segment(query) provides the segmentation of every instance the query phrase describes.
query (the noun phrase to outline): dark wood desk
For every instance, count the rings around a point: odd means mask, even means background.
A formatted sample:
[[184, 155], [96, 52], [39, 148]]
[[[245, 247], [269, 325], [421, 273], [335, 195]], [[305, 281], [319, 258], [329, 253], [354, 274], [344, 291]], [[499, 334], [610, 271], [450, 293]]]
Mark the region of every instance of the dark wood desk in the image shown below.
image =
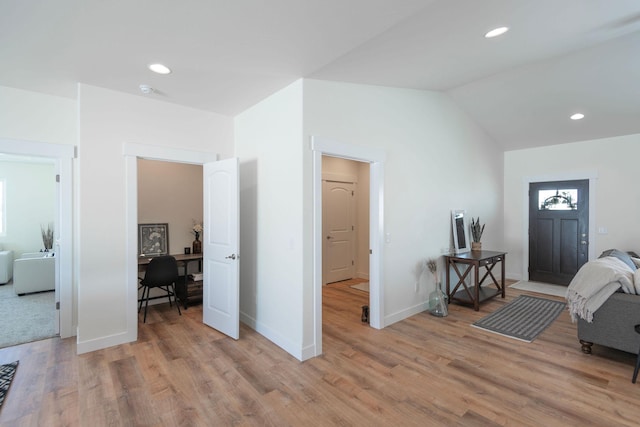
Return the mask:
[[[202, 261], [204, 255], [200, 254], [174, 254], [173, 256], [178, 262], [182, 262], [186, 265], [192, 261]], [[149, 256], [140, 256], [138, 259], [138, 266], [148, 265], [153, 257]]]
[[[191, 262], [198, 261], [199, 265], [199, 271], [202, 271], [202, 264], [203, 255], [201, 254], [178, 254], [172, 255], [178, 263], [183, 265], [185, 274], [176, 284], [176, 293], [177, 297], [183, 305], [184, 309], [187, 310], [189, 302], [202, 301], [203, 295], [203, 284], [202, 280], [196, 281], [189, 279], [188, 267]], [[146, 256], [138, 258], [138, 267], [144, 269], [148, 265], [153, 257]], [[167, 297], [166, 296], [154, 297], [150, 298], [150, 299]]]
[[[505, 264], [506, 252], [490, 251], [482, 250], [480, 251], [472, 251], [464, 253], [445, 255], [446, 277], [446, 291], [449, 302], [454, 301], [473, 306], [475, 311], [479, 311], [479, 303], [500, 294], [504, 299], [505, 295]], [[501, 275], [500, 282], [496, 279], [492, 271], [497, 264], [501, 262]], [[450, 283], [450, 272], [452, 268], [458, 277], [456, 285], [451, 290]], [[489, 286], [481, 287], [487, 277], [491, 278], [496, 288]], [[467, 285], [466, 280], [470, 275], [473, 271], [473, 281], [471, 285]], [[481, 279], [479, 277], [480, 267], [485, 267], [485, 272]]]

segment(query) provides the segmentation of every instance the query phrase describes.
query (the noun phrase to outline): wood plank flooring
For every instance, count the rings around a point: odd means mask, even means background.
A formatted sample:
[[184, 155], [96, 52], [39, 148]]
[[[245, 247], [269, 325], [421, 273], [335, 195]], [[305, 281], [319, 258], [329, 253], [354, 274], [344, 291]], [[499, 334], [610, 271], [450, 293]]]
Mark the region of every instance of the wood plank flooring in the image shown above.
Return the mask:
[[368, 294], [348, 287], [355, 282], [343, 282], [326, 286], [323, 293], [323, 356], [301, 363], [249, 328], [241, 325], [241, 340], [232, 340], [201, 324], [201, 307], [191, 307], [180, 316], [166, 304], [150, 307], [146, 325], [140, 323], [138, 342], [77, 356], [74, 339], [51, 339], [0, 350], [0, 364], [20, 359], [17, 375], [0, 411], [1, 426], [250, 426], [567, 426], [571, 425], [636, 426], [640, 424], [640, 384], [630, 383], [636, 356], [594, 345], [594, 355], [583, 355], [567, 311], [532, 343], [525, 343], [473, 328], [470, 324], [526, 291], [507, 289], [507, 299], [496, 298], [482, 305], [480, 311], [452, 304], [447, 318], [437, 318], [425, 312], [378, 331], [361, 322], [361, 306], [368, 303]]

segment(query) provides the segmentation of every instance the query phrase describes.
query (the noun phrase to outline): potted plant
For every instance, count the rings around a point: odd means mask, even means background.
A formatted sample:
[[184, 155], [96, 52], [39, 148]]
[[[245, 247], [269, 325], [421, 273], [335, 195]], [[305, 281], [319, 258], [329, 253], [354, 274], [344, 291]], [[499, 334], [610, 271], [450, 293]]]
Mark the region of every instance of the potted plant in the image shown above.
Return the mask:
[[479, 217], [475, 220], [472, 216], [471, 224], [470, 229], [471, 227], [472, 241], [472, 251], [480, 251], [482, 247], [481, 242], [481, 238], [485, 227], [485, 223], [481, 225], [479, 221]]

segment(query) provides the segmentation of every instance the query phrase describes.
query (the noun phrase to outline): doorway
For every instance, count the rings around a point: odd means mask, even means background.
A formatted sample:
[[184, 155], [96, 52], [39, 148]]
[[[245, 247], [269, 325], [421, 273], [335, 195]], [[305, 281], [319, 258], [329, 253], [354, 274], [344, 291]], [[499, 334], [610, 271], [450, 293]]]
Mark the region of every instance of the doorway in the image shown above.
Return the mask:
[[355, 226], [355, 185], [351, 182], [342, 182], [323, 180], [323, 234], [325, 238], [323, 246], [323, 285], [353, 278], [355, 269], [355, 237], [356, 233]]
[[[138, 158], [191, 164], [204, 166], [204, 192], [203, 279], [203, 303], [204, 323], [236, 339], [239, 328], [239, 293], [237, 245], [239, 232], [238, 221], [238, 159], [234, 158], [218, 161], [216, 153], [167, 148], [129, 143], [124, 143], [124, 153], [127, 175], [126, 233], [127, 237], [126, 260], [127, 293], [126, 310], [127, 316], [126, 335], [118, 338], [125, 342], [137, 341], [138, 333], [138, 264], [137, 231], [138, 219], [137, 168]], [[225, 315], [228, 320], [229, 331], [207, 321], [207, 310], [222, 311], [212, 303], [222, 294], [228, 302]], [[213, 247], [208, 249], [207, 242], [221, 241], [215, 233], [222, 231], [229, 236], [234, 246], [232, 255], [227, 250], [221, 257]], [[222, 204], [219, 198], [224, 198], [229, 206]], [[208, 296], [210, 292], [217, 295]], [[215, 216], [216, 222], [211, 221]]]
[[584, 180], [533, 182], [529, 184], [529, 280], [567, 286], [580, 268], [588, 260], [589, 246], [589, 180]]
[[54, 242], [55, 256], [55, 303], [57, 308], [56, 325], [56, 332], [62, 338], [67, 338], [75, 335], [75, 328], [73, 324], [73, 313], [72, 250], [73, 207], [72, 194], [73, 185], [72, 178], [73, 160], [75, 156], [75, 146], [49, 143], [6, 139], [0, 139], [0, 152], [13, 155], [43, 158], [50, 158], [55, 164], [56, 181], [55, 210], [54, 230], [57, 230]]
[[[360, 263], [356, 250], [362, 240], [368, 249], [368, 224], [359, 224], [358, 219], [358, 201], [361, 192], [356, 193], [357, 183], [357, 177], [345, 177], [343, 181], [328, 178], [327, 165], [329, 158], [325, 158], [323, 164], [323, 192], [322, 196], [323, 208], [323, 235], [325, 239], [323, 243], [323, 285], [350, 279], [356, 277], [356, 262]], [[356, 162], [345, 160], [343, 161], [356, 171], [360, 170]], [[368, 259], [366, 264], [359, 268], [360, 272], [365, 272], [368, 279]]]
[[[137, 177], [138, 193], [138, 224], [157, 224], [166, 223], [168, 254], [187, 254], [187, 250], [191, 251], [195, 235], [193, 231], [194, 224], [202, 224], [203, 216], [203, 169], [202, 165], [142, 159], [138, 159]], [[179, 262], [180, 275], [186, 275], [200, 273], [201, 262]], [[156, 288], [151, 290], [150, 296], [157, 299], [149, 300], [149, 305], [168, 302], [165, 293]], [[202, 293], [191, 292], [186, 301], [181, 301], [183, 309], [187, 309], [190, 304], [201, 302]], [[178, 291], [178, 297], [185, 299], [186, 291], [182, 287]], [[188, 267], [188, 271], [183, 271], [183, 267]]]
[[313, 312], [313, 346], [303, 355], [304, 359], [322, 354], [322, 293], [323, 287], [322, 280], [322, 245], [323, 241], [322, 218], [322, 161], [323, 155], [342, 158], [367, 163], [369, 167], [369, 282], [369, 326], [379, 329], [384, 327], [384, 310], [383, 287], [381, 281], [382, 275], [383, 253], [382, 241], [383, 229], [383, 207], [384, 193], [383, 189], [385, 153], [381, 150], [369, 147], [357, 146], [325, 138], [312, 137], [311, 143], [313, 167], [313, 204], [314, 208], [313, 221], [313, 287], [314, 291]]
[[364, 306], [369, 306], [369, 170], [369, 164], [335, 157], [323, 156], [322, 195], [323, 216], [322, 220], [323, 236], [323, 307], [326, 315], [333, 315], [336, 311], [336, 303], [349, 308], [342, 313], [347, 323], [352, 326], [363, 321], [361, 312], [365, 312]]

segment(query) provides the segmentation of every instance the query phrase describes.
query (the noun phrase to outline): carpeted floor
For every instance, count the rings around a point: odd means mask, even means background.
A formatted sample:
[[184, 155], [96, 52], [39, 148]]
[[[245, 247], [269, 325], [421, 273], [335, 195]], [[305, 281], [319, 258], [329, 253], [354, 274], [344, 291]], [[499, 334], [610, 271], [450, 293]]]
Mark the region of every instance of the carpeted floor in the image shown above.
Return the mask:
[[18, 297], [13, 290], [14, 285], [10, 284], [0, 285], [0, 312], [2, 316], [0, 332], [0, 348], [48, 338], [55, 336], [55, 291], [30, 294]]
[[472, 326], [512, 338], [527, 342], [531, 342], [551, 324], [560, 314], [564, 309], [566, 305], [564, 302], [525, 295], [521, 295], [496, 311], [473, 323]]

